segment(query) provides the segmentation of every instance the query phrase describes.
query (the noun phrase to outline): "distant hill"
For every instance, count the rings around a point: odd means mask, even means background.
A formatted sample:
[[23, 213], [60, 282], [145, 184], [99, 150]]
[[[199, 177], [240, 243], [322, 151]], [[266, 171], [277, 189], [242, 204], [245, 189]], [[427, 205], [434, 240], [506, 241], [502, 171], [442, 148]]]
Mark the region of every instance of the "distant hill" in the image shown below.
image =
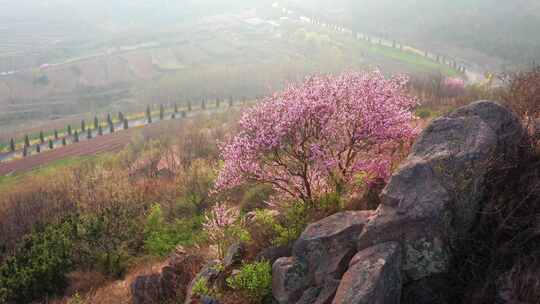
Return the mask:
[[540, 40], [537, 33], [540, 28], [540, 0], [515, 0], [509, 1], [487, 0], [343, 0], [330, 1], [320, 0], [293, 0], [292, 2], [314, 12], [319, 8], [319, 12], [329, 18], [342, 21], [359, 31], [380, 35], [386, 35], [443, 51], [454, 48], [469, 49], [471, 53], [478, 51], [488, 56], [496, 57], [507, 63], [516, 64], [529, 63], [534, 60], [540, 60]]

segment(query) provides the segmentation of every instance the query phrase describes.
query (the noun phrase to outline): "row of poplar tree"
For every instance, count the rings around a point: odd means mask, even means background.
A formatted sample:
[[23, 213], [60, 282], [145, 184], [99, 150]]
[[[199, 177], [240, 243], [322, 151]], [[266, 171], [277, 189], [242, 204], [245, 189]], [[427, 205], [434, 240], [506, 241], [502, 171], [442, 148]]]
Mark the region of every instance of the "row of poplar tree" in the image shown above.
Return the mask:
[[[93, 131], [97, 131], [97, 136], [102, 136], [104, 133], [103, 125], [95, 115], [93, 123], [93, 130], [89, 127], [84, 119], [81, 121], [80, 130], [73, 130], [72, 126], [68, 125], [66, 129], [67, 136], [60, 137], [58, 130], [54, 130], [53, 137], [46, 139], [43, 131], [40, 131], [39, 136], [39, 143], [34, 146], [37, 153], [40, 153], [43, 145], [48, 141], [48, 148], [53, 150], [56, 141], [61, 140], [61, 146], [67, 146], [67, 137], [72, 137], [72, 142], [76, 143], [80, 141], [81, 134], [86, 133], [86, 139], [93, 139]], [[120, 111], [117, 116], [117, 122], [121, 122], [124, 130], [129, 129], [129, 119]], [[25, 158], [28, 154], [31, 146], [30, 136], [25, 134], [23, 149], [22, 153]], [[178, 106], [175, 102], [173, 111], [170, 119], [175, 119], [178, 117], [186, 118], [186, 112], [184, 111], [180, 112]], [[106, 126], [109, 130], [109, 133], [115, 133], [115, 122], [110, 113], [107, 115]], [[145, 119], [148, 124], [152, 123], [152, 110], [150, 105], [148, 104], [145, 115]], [[164, 121], [166, 112], [163, 104], [160, 104], [159, 109], [159, 119]], [[16, 142], [12, 137], [10, 140], [10, 152], [16, 152]], [[208, 100], [209, 99], [203, 98], [200, 103], [200, 109], [204, 110], [207, 108]], [[219, 108], [224, 100], [219, 97], [215, 99], [215, 107]], [[192, 102], [188, 101], [186, 107], [188, 112], [193, 110]], [[229, 97], [227, 106], [232, 107], [234, 103], [234, 99]], [[245, 104], [247, 98], [243, 97], [242, 102]]]

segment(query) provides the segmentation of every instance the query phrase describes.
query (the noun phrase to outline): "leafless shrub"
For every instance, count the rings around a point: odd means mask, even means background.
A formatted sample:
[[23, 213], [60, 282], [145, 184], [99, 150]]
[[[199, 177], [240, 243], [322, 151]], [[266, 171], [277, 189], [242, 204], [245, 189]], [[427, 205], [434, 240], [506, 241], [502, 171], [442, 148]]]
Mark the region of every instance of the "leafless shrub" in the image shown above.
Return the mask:
[[532, 136], [537, 132], [536, 128], [537, 120], [540, 119], [540, 66], [536, 65], [527, 70], [520, 71], [502, 74], [500, 77], [504, 85], [504, 89], [501, 96], [508, 105], [520, 116], [528, 130], [530, 131]]

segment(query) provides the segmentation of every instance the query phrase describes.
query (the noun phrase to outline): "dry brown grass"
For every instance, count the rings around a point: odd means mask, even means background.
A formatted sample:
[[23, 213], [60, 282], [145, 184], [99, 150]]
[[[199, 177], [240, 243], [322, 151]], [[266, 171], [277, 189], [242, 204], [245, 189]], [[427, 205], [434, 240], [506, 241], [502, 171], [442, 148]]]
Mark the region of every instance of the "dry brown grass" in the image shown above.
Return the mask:
[[525, 125], [531, 133], [531, 134], [536, 136], [535, 124], [538, 119], [540, 119], [540, 66], [534, 66], [527, 70], [526, 70], [503, 74], [501, 78], [506, 88], [502, 91], [501, 96], [504, 100], [522, 119]]
[[50, 304], [71, 304], [77, 296], [81, 299], [83, 304], [128, 304], [132, 303], [132, 299], [130, 290], [130, 286], [137, 277], [140, 276], [158, 273], [165, 264], [165, 262], [153, 259], [146, 259], [140, 261], [133, 266], [122, 280], [118, 280], [112, 281], [104, 277], [99, 272], [74, 272], [69, 275], [70, 281], [70, 285], [66, 291], [66, 296], [62, 298], [51, 301]]

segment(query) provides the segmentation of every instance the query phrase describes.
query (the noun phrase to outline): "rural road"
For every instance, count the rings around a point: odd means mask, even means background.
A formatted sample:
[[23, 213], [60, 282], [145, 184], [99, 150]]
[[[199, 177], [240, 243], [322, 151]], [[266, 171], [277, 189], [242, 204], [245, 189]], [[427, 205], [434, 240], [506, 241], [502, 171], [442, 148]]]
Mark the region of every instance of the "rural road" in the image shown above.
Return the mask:
[[[61, 139], [59, 145], [51, 151], [48, 147], [48, 143], [42, 144], [42, 153], [35, 153], [35, 145], [32, 146], [33, 154], [24, 158], [21, 158], [20, 152], [10, 153], [11, 160], [0, 162], [0, 176], [17, 173], [26, 172], [51, 162], [63, 159], [67, 157], [86, 156], [93, 155], [100, 153], [117, 151], [121, 149], [129, 143], [136, 132], [141, 131], [145, 135], [152, 137], [156, 137], [163, 133], [166, 129], [167, 124], [172, 123], [179, 123], [183, 120], [189, 118], [195, 118], [202, 115], [208, 115], [226, 112], [230, 108], [224, 105], [220, 108], [212, 107], [205, 110], [194, 110], [190, 112], [186, 112], [186, 118], [181, 118], [179, 114], [176, 119], [171, 118], [172, 113], [168, 113], [163, 121], [159, 120], [159, 117], [153, 117], [153, 124], [147, 124], [146, 119], [141, 119], [130, 121], [130, 128], [124, 131], [121, 124], [114, 126], [119, 130], [112, 134], [107, 131], [103, 136], [94, 137], [90, 140], [86, 139], [86, 134], [81, 135], [80, 142], [61, 146]], [[240, 105], [235, 105], [234, 108], [240, 108]]]

